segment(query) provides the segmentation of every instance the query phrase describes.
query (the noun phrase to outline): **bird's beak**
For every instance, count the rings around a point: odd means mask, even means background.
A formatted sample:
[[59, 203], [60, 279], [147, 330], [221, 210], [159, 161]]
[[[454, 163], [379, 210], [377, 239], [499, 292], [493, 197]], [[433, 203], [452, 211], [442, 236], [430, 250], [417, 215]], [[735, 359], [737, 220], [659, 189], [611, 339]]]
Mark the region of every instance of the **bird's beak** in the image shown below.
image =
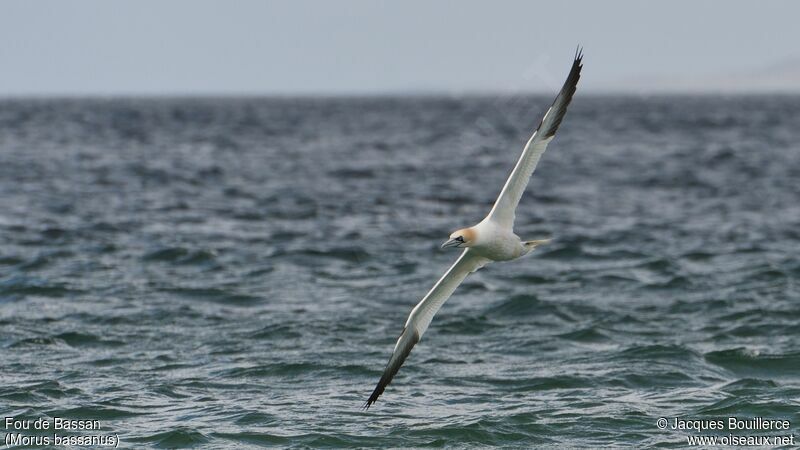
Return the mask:
[[449, 239], [449, 240], [442, 244], [441, 248], [455, 247], [459, 246], [462, 242], [454, 238], [453, 239]]

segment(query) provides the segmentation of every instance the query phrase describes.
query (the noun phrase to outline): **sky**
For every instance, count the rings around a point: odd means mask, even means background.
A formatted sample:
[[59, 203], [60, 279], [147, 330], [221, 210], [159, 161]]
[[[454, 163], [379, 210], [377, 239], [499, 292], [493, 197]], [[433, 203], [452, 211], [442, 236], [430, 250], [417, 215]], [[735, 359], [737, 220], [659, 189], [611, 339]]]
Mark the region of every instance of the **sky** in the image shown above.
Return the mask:
[[364, 95], [392, 93], [551, 92], [560, 85], [569, 68], [576, 46], [582, 45], [585, 53], [582, 88], [590, 92], [753, 91], [800, 92], [800, 2], [779, 0], [761, 1], [715, 1], [705, 0], [657, 2], [618, 0], [602, 1], [461, 1], [295, 0], [291, 1], [123, 0], [7, 0], [0, 3], [0, 96], [165, 95]]

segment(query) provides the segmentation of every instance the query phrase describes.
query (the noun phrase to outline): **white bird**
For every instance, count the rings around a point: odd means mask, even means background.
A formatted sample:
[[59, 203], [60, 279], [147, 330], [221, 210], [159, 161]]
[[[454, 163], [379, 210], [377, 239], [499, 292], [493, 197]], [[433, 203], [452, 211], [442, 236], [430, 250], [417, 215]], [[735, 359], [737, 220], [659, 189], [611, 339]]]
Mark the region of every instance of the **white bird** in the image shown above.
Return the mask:
[[414, 307], [394, 348], [393, 353], [377, 385], [363, 407], [368, 409], [384, 391], [414, 347], [428, 328], [434, 316], [468, 274], [474, 272], [490, 262], [514, 260], [528, 254], [539, 245], [545, 243], [550, 239], [523, 241], [513, 232], [515, 211], [528, 182], [548, 144], [554, 137], [576, 90], [582, 66], [582, 53], [579, 49], [576, 53], [570, 72], [561, 90], [528, 142], [489, 214], [477, 225], [455, 231], [441, 247], [466, 248], [457, 260], [418, 304]]

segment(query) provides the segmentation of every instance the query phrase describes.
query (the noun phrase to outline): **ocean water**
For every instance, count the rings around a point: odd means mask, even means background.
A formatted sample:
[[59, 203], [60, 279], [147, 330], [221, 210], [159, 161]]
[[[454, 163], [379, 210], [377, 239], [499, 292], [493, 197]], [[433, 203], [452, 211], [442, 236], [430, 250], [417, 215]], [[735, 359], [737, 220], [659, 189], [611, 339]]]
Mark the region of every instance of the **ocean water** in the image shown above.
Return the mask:
[[773, 418], [791, 421], [790, 431], [743, 434], [800, 434], [800, 97], [592, 97], [579, 91], [556, 138], [542, 159], [517, 212], [516, 232], [525, 239], [554, 238], [525, 259], [490, 265], [469, 277], [445, 305], [379, 402], [367, 411], [360, 409], [377, 382], [410, 310], [458, 255], [438, 247], [454, 229], [474, 224], [486, 214], [551, 97], [381, 98], [34, 99], [0, 101], [0, 426], [0, 438], [15, 433], [52, 438], [54, 430], [16, 430], [4, 420], [97, 419], [100, 430], [61, 432], [72, 436], [115, 435], [121, 448], [376, 447], [684, 447], [697, 430], [659, 429], [657, 419]]

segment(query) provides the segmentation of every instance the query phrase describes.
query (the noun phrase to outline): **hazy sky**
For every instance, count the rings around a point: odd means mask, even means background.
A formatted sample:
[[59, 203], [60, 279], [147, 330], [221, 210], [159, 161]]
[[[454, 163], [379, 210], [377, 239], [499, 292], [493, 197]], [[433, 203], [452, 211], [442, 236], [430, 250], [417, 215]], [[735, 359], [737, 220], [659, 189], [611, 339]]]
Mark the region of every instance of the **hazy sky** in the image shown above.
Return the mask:
[[235, 1], [164, 0], [160, 1], [61, 1], [11, 0], [0, 3], [0, 96], [111, 94], [334, 94], [391, 92], [552, 91], [564, 79], [577, 43], [586, 48], [582, 89], [639, 91], [671, 89], [800, 90], [800, 2], [792, 1], [494, 1]]

